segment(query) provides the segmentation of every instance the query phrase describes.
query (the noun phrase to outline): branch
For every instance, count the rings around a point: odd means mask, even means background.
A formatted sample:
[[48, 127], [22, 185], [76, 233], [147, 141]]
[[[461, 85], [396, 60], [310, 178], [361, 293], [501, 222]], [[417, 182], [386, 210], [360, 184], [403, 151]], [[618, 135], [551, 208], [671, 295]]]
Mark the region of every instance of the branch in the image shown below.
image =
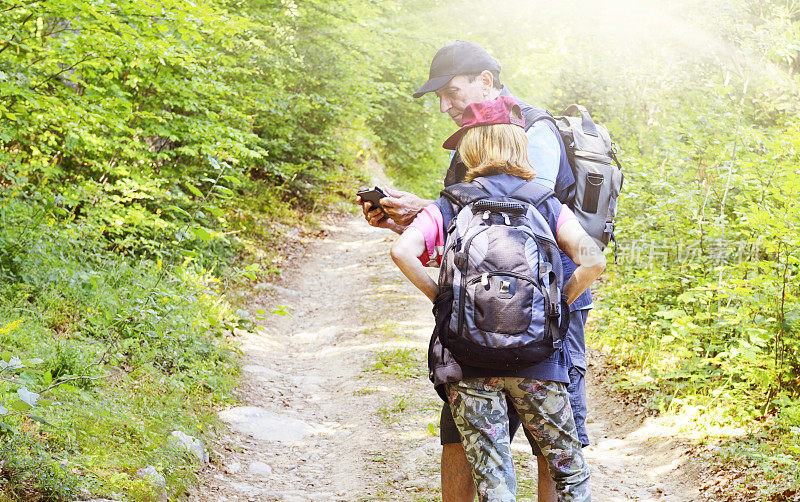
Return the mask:
[[36, 85], [31, 88], [31, 90], [35, 90], [54, 78], [63, 73], [69, 71], [73, 69], [82, 63], [95, 58], [92, 56], [87, 56], [79, 61], [69, 66], [64, 68], [58, 72], [47, 77], [43, 81]]
[[[725, 246], [727, 228], [727, 217], [725, 211], [725, 207], [726, 201], [731, 185], [734, 166], [737, 159], [742, 114], [744, 105], [746, 99], [751, 77], [753, 72], [747, 71], [743, 85], [741, 97], [738, 108], [736, 127], [734, 132], [735, 137], [731, 159], [729, 163], [727, 179], [720, 206], [720, 211], [719, 220], [722, 225], [722, 244]], [[718, 277], [718, 289], [723, 283], [723, 275], [724, 267], [720, 265]], [[721, 310], [722, 298], [720, 295], [717, 302], [717, 313], [719, 319], [722, 315]], [[766, 55], [762, 54], [759, 65], [763, 60]]]
[[[35, 12], [31, 12], [24, 20], [20, 22], [19, 28], [21, 28], [33, 17], [34, 13]], [[11, 46], [11, 45], [14, 40], [14, 36], [12, 36], [6, 44], [0, 50], [0, 54], [2, 54], [7, 48]]]
[[26, 3], [19, 4], [13, 5], [7, 8], [0, 10], [0, 13], [8, 12], [22, 7], [27, 7], [40, 3], [41, 0], [33, 0], [33, 1]]
[[72, 381], [81, 380], [90, 380], [90, 381], [102, 379], [112, 376], [111, 374], [102, 375], [93, 377], [83, 375], [79, 376], [71, 377], [57, 382], [52, 384], [41, 391], [40, 394], [43, 394], [50, 390], [68, 382]]
[[[40, 390], [40, 395], [67, 382], [79, 380], [88, 380], [92, 381], [107, 378], [112, 374], [107, 374], [94, 377], [83, 375], [71, 377], [55, 382], [41, 391]], [[115, 347], [115, 344], [109, 344], [106, 350], [95, 362], [91, 363], [84, 368], [81, 372], [85, 372], [90, 368], [104, 363], [111, 349]]]
[[[726, 199], [730, 189], [734, 165], [737, 159], [739, 139], [739, 134], [741, 123], [741, 119], [744, 103], [746, 98], [751, 76], [750, 72], [747, 73], [743, 87], [737, 114], [737, 120], [735, 130], [735, 137], [732, 155], [729, 165], [728, 175], [720, 209], [720, 218], [724, 218]], [[725, 228], [723, 225], [723, 235]]]

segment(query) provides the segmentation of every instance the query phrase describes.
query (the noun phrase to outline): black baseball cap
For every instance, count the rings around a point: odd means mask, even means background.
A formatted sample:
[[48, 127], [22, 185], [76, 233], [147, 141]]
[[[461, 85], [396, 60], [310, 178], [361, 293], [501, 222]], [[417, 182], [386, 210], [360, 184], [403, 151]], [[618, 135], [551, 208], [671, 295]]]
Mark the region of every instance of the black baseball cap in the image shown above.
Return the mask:
[[487, 70], [500, 72], [500, 63], [494, 58], [481, 46], [472, 42], [458, 40], [453, 43], [442, 47], [435, 55], [431, 63], [428, 81], [413, 94], [413, 98], [418, 98], [429, 92], [435, 91], [449, 82], [454, 76], [464, 74], [475, 74]]

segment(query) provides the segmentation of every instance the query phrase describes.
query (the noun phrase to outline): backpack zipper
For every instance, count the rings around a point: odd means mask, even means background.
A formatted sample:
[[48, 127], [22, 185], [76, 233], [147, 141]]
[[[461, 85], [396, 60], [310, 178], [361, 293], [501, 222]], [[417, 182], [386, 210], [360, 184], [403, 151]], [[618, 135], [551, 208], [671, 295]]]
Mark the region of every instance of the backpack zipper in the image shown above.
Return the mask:
[[[466, 284], [467, 286], [466, 275], [460, 266], [459, 268], [461, 272], [461, 280], [459, 300], [459, 309], [457, 325], [457, 333], [460, 334], [463, 328], [463, 318]], [[463, 250], [459, 252], [464, 254], [468, 263], [469, 256], [468, 253], [472, 241], [477, 235], [492, 227], [488, 225], [481, 228], [466, 240], [462, 249]]]
[[485, 273], [468, 281], [467, 284], [468, 285], [481, 281], [482, 277], [492, 277], [498, 275], [508, 276], [524, 280], [536, 284], [537, 281], [532, 277], [517, 273], [513, 272], [496, 271], [494, 272]]
[[610, 156], [599, 154], [593, 152], [581, 151], [575, 151], [574, 156], [583, 158], [588, 160], [610, 165], [612, 163], [612, 159]]

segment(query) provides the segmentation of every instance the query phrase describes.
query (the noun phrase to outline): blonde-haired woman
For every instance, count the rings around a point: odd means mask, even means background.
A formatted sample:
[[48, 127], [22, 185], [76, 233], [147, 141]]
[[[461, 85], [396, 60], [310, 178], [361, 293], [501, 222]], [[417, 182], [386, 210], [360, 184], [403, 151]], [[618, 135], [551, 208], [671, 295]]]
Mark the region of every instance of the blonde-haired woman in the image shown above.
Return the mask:
[[[570, 362], [567, 350], [558, 350], [542, 362], [514, 369], [500, 369], [464, 364], [442, 347], [439, 335], [448, 328], [453, 294], [446, 287], [440, 292], [437, 284], [426, 273], [424, 265], [441, 260], [440, 251], [445, 246], [446, 230], [455, 213], [448, 199], [440, 198], [422, 212], [393, 245], [392, 258], [409, 280], [434, 302], [436, 325], [429, 355], [432, 378], [441, 396], [448, 401], [467, 456], [481, 501], [515, 501], [516, 481], [511, 457], [506, 398], [510, 400], [547, 461], [561, 501], [590, 501], [589, 474], [576, 431], [567, 390]], [[528, 162], [524, 122], [515, 99], [502, 96], [494, 100], [470, 104], [464, 111], [461, 128], [443, 144], [446, 149], [456, 148], [467, 168], [466, 181], [483, 189], [493, 196], [504, 196], [521, 190], [536, 174]], [[571, 211], [551, 194], [536, 206], [546, 222], [560, 249], [579, 266], [562, 290], [571, 304], [605, 268], [605, 259], [593, 240], [587, 235]]]

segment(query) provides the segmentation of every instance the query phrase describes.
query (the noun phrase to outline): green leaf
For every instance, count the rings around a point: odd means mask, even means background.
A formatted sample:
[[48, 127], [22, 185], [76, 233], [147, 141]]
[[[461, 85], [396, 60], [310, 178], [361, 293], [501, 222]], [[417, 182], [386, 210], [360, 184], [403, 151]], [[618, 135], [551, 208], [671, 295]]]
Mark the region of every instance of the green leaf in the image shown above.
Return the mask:
[[170, 205], [169, 208], [173, 210], [186, 216], [191, 218], [191, 215], [186, 211], [174, 205]]
[[82, 391], [78, 388], [70, 384], [62, 384], [55, 388], [56, 389], [73, 393], [78, 394], [82, 393]]
[[10, 405], [11, 409], [12, 409], [16, 411], [27, 411], [33, 408], [32, 407], [32, 406], [25, 402], [19, 399], [17, 399]]
[[436, 434], [436, 427], [434, 423], [433, 422], [429, 422], [427, 426], [428, 434], [432, 436], [435, 436]]
[[50, 422], [36, 415], [29, 413], [26, 415], [33, 420], [43, 424], [57, 428], [59, 428]]
[[242, 330], [250, 332], [252, 332], [255, 327], [255, 323], [251, 320], [247, 319], [241, 319], [237, 320], [237, 327]]
[[196, 196], [201, 198], [205, 197], [202, 191], [193, 185], [188, 183], [184, 185], [186, 186], [186, 188]]
[[52, 382], [52, 375], [51, 371], [46, 371], [43, 376], [43, 378], [44, 384], [49, 386]]
[[213, 234], [208, 231], [202, 227], [197, 227], [193, 229], [195, 237], [205, 242], [209, 242], [213, 238]]
[[287, 305], [279, 305], [271, 310], [271, 313], [275, 315], [286, 316], [293, 318], [293, 316], [287, 310], [291, 307]]
[[222, 210], [214, 206], [208, 205], [207, 205], [203, 207], [205, 209], [215, 216], [218, 217], [224, 216], [225, 214]]

